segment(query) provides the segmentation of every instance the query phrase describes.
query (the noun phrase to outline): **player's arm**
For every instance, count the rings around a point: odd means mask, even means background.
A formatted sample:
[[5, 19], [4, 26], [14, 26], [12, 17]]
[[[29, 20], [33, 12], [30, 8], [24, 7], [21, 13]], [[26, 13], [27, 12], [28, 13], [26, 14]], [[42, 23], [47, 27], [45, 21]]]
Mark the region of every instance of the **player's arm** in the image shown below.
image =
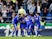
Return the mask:
[[43, 18], [39, 16], [39, 20], [41, 21], [42, 19]]
[[12, 19], [12, 26], [14, 26], [14, 19]]

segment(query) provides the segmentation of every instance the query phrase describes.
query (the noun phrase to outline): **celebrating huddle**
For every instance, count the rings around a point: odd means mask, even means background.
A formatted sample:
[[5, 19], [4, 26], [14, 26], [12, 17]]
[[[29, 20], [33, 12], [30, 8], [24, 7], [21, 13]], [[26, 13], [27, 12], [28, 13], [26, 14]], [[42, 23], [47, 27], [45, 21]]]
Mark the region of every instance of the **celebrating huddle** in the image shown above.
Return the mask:
[[[41, 27], [40, 21], [40, 17], [38, 13], [35, 14], [37, 15], [29, 14], [31, 15], [27, 15], [25, 16], [24, 14], [20, 14], [14, 17], [12, 20], [13, 28], [12, 35], [13, 37], [15, 32], [16, 36], [26, 36], [30, 37], [32, 35], [37, 36], [41, 35], [40, 34], [40, 25]], [[17, 27], [18, 23], [20, 23], [20, 28], [18, 30], [18, 25]], [[34, 35], [34, 34], [35, 34], [36, 35]]]

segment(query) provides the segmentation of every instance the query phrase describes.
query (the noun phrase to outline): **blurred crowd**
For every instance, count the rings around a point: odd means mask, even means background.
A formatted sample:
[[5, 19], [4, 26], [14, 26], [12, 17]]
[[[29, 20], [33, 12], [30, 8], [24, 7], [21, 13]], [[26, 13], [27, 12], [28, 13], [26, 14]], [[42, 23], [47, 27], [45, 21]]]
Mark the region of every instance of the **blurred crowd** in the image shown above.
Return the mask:
[[37, 13], [40, 13], [40, 17], [41, 16], [46, 20], [48, 21], [46, 22], [52, 22], [52, 0], [38, 0], [37, 3]]
[[[45, 16], [46, 17], [47, 16], [51, 17], [49, 16], [52, 16], [52, 0], [0, 0], [0, 23], [3, 22], [1, 23], [5, 22], [4, 23], [8, 22], [6, 23], [11, 22], [12, 18], [20, 11], [18, 10], [22, 8], [19, 6], [23, 6], [23, 10], [24, 10], [26, 14], [33, 14], [40, 13], [40, 16], [44, 17]], [[50, 17], [49, 19], [51, 19]], [[21, 10], [21, 12], [22, 12], [22, 11]]]

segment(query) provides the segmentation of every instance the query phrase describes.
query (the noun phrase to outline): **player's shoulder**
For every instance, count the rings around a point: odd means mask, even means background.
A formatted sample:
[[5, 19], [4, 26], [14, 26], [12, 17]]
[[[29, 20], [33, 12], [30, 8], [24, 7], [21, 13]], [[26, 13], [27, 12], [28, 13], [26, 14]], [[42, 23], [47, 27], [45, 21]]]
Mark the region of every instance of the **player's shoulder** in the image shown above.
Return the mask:
[[12, 19], [15, 20], [19, 17], [17, 16], [16, 16]]
[[39, 18], [41, 17], [40, 15]]
[[18, 18], [18, 16], [15, 16], [15, 18]]

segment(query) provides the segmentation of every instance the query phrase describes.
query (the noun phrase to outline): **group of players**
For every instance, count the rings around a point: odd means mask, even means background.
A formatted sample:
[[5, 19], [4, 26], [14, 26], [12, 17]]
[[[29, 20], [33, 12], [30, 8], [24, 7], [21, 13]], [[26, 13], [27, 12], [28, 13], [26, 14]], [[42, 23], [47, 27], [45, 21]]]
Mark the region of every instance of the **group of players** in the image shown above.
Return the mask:
[[[16, 34], [16, 36], [26, 36], [30, 37], [32, 35], [37, 36], [41, 35], [40, 34], [40, 26], [41, 26], [40, 22], [41, 16], [40, 18], [39, 13], [34, 14], [36, 15], [32, 14], [28, 15], [20, 14], [19, 14], [12, 19], [13, 28], [12, 35], [13, 37], [15, 32]], [[20, 23], [20, 29], [18, 29], [18, 25], [17, 27], [18, 23]], [[34, 34], [35, 34], [36, 35], [34, 35]]]

